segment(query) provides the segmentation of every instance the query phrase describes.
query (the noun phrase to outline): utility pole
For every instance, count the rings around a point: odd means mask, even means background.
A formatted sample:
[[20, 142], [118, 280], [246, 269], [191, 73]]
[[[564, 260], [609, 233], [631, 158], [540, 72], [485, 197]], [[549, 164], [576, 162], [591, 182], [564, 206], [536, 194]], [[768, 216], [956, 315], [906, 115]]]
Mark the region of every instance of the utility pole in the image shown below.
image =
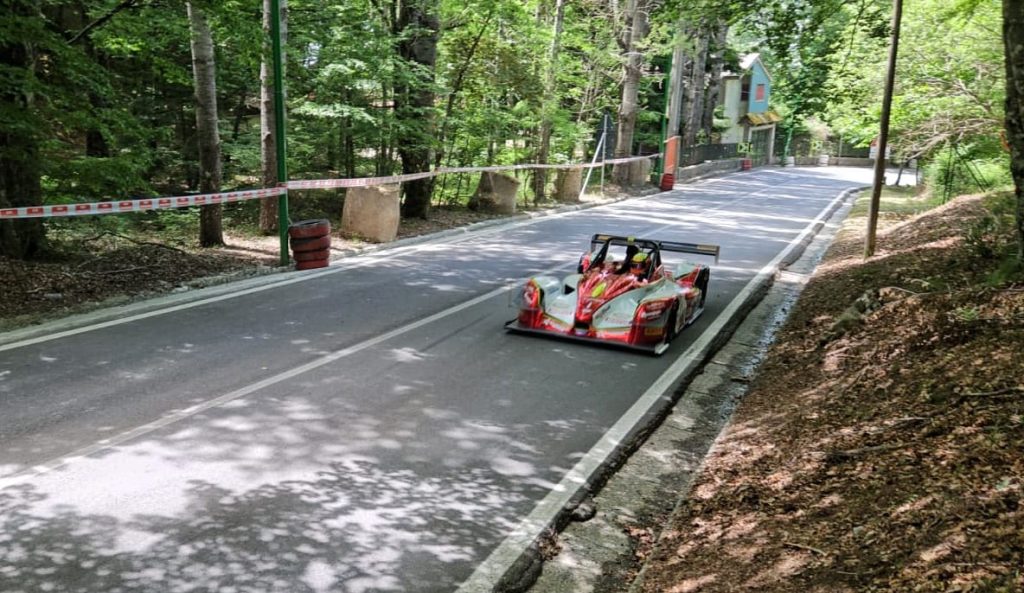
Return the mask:
[[682, 78], [685, 58], [684, 53], [684, 47], [685, 39], [683, 33], [684, 23], [681, 18], [677, 25], [670, 72], [670, 95], [668, 103], [668, 128], [667, 137], [678, 136], [679, 129], [682, 93]]
[[654, 171], [658, 174], [666, 172], [669, 166], [665, 157], [665, 148], [667, 136], [667, 116], [669, 97], [670, 97], [669, 76], [666, 74], [663, 79], [665, 107], [661, 119], [660, 142], [660, 151], [663, 155], [654, 159]]
[[[662, 119], [661, 150], [664, 156], [661, 160], [660, 173], [660, 185], [663, 189], [672, 187], [678, 161], [678, 154], [676, 149], [669, 146], [669, 141], [677, 136], [679, 132], [680, 108], [682, 89], [682, 73], [684, 58], [683, 38], [684, 22], [681, 18], [676, 25], [675, 38], [669, 74], [665, 83], [666, 89], [666, 104], [665, 113]], [[678, 147], [678, 141], [672, 141], [672, 147]]]
[[892, 97], [895, 80], [896, 63], [897, 59], [902, 8], [902, 0], [894, 0], [892, 23], [892, 34], [888, 59], [888, 68], [881, 112], [880, 131], [876, 156], [873, 185], [869, 211], [868, 226], [865, 246], [864, 257], [869, 258], [875, 253], [876, 236], [881, 190], [885, 180], [886, 154]]
[[286, 143], [285, 100], [281, 35], [281, 27], [280, 0], [271, 0], [271, 26], [274, 98], [275, 128], [275, 143], [277, 163], [277, 181], [284, 190], [278, 198], [278, 226], [280, 242], [280, 264], [286, 267], [289, 263], [288, 234], [289, 219], [288, 196], [286, 184], [288, 179], [286, 156]]

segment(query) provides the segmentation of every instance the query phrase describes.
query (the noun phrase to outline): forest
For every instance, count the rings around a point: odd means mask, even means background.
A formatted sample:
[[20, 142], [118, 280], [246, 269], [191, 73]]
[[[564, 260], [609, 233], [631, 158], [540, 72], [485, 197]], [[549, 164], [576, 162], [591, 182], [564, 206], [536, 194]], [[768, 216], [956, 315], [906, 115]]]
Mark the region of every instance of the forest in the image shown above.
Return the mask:
[[[807, 156], [865, 148], [876, 137], [892, 5], [876, 0], [769, 0], [758, 3], [650, 0], [280, 0], [289, 179], [351, 178], [427, 171], [439, 167], [583, 162], [592, 157], [605, 115], [615, 126], [607, 143], [617, 157], [658, 153], [664, 137], [679, 134], [684, 147], [718, 142], [722, 127], [719, 88], [723, 72], [736, 71], [741, 57], [757, 52], [773, 76], [772, 108], [782, 116], [775, 154]], [[271, 1], [85, 0], [8, 0], [0, 31], [0, 208], [120, 200], [276, 186], [277, 182], [270, 35]], [[1000, 4], [990, 1], [909, 0], [905, 5], [890, 136], [894, 163], [917, 163], [930, 190], [943, 197], [1010, 185], [1010, 137], [1004, 131], [1007, 82]], [[147, 229], [191, 228], [201, 246], [221, 245], [225, 223], [233, 232], [272, 234], [278, 224], [275, 198], [245, 203], [125, 216], [0, 220], [0, 255], [16, 259], [45, 257], [60, 231], [76, 225], [118, 231], [148, 223]], [[402, 216], [429, 219], [432, 207], [463, 205], [476, 187], [473, 175], [444, 175], [403, 184]], [[523, 174], [522, 201], [539, 205], [549, 199], [553, 178], [543, 167]], [[668, 86], [673, 61], [683, 79], [677, 130], [665, 130]], [[317, 214], [322, 203], [293, 190], [292, 207]]]
[[[1024, 592], [1024, 347], [1024, 1], [1012, 0], [4, 0], [0, 23], [0, 434], [0, 590], [449, 590], [486, 572], [518, 591], [546, 575], [563, 592], [569, 575], [601, 591], [957, 591]], [[672, 262], [679, 276], [627, 276], [633, 263], [669, 270], [646, 255], [592, 268], [639, 292], [675, 282], [672, 299], [636, 297], [621, 318], [631, 339], [661, 339], [662, 359], [612, 348], [505, 333], [517, 313], [542, 316], [542, 288], [586, 304], [589, 320], [567, 314], [564, 338], [589, 332], [605, 283], [579, 290], [592, 252], [565, 251], [610, 232], [652, 236], [710, 260], [711, 282], [690, 262]], [[333, 227], [365, 179], [404, 176], [394, 214], [402, 232], [378, 242]], [[758, 97], [747, 73], [752, 62], [768, 73], [772, 136], [757, 149], [736, 137], [726, 97]], [[906, 181], [864, 192], [881, 132], [889, 56], [898, 37], [885, 162]], [[486, 179], [480, 167], [510, 175], [520, 216], [477, 212], [472, 205]], [[665, 186], [664, 174], [730, 160], [713, 178]], [[575, 205], [563, 198], [563, 172], [589, 170]], [[296, 239], [331, 269], [302, 273]], [[535, 526], [521, 555], [501, 551]], [[504, 573], [484, 567], [502, 555], [515, 565]]]

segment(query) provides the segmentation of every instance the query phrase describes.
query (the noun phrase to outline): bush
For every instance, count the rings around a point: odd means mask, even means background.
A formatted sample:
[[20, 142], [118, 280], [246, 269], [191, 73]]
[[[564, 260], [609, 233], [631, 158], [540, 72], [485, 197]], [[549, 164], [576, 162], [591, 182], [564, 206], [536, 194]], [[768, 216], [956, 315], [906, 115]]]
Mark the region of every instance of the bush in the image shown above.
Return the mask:
[[[990, 212], [967, 228], [965, 239], [965, 244], [970, 247], [974, 256], [984, 260], [998, 260], [994, 269], [987, 279], [987, 284], [994, 287], [1001, 287], [1024, 280], [1024, 269], [1017, 260], [1017, 239], [1015, 227], [1015, 210], [1016, 202], [1014, 192], [997, 192], [985, 198], [984, 204]], [[982, 263], [987, 267], [993, 265]]]
[[935, 194], [942, 196], [944, 201], [961, 194], [980, 192], [1003, 187], [1013, 183], [1009, 169], [1009, 162], [1008, 158], [985, 156], [972, 156], [969, 150], [960, 149], [959, 153], [947, 146], [935, 154], [930, 163], [925, 166], [925, 183]]

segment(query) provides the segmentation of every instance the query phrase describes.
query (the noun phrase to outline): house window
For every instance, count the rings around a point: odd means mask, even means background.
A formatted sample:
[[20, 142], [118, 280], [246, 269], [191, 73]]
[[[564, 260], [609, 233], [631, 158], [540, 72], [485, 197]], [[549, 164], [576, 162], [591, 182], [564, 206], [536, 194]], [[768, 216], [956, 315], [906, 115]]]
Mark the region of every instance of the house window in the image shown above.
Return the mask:
[[744, 80], [741, 85], [740, 100], [741, 102], [745, 102], [749, 101], [750, 84], [748, 80]]
[[756, 101], [764, 101], [765, 97], [765, 84], [760, 84], [756, 85], [755, 98]]

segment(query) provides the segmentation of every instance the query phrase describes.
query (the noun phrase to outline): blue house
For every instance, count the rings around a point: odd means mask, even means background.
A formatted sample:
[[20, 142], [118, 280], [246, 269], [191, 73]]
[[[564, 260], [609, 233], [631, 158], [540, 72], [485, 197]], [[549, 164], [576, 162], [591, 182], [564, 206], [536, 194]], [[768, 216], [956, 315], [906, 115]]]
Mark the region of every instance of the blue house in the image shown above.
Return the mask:
[[769, 107], [772, 81], [769, 73], [760, 59], [759, 54], [755, 53], [743, 57], [740, 62], [740, 73], [723, 72], [721, 82], [722, 91], [719, 95], [719, 103], [723, 108], [723, 114], [730, 124], [728, 129], [722, 133], [721, 143], [749, 143], [751, 147], [751, 157], [756, 164], [767, 164], [772, 162], [774, 157], [773, 151], [776, 125], [782, 118]]

